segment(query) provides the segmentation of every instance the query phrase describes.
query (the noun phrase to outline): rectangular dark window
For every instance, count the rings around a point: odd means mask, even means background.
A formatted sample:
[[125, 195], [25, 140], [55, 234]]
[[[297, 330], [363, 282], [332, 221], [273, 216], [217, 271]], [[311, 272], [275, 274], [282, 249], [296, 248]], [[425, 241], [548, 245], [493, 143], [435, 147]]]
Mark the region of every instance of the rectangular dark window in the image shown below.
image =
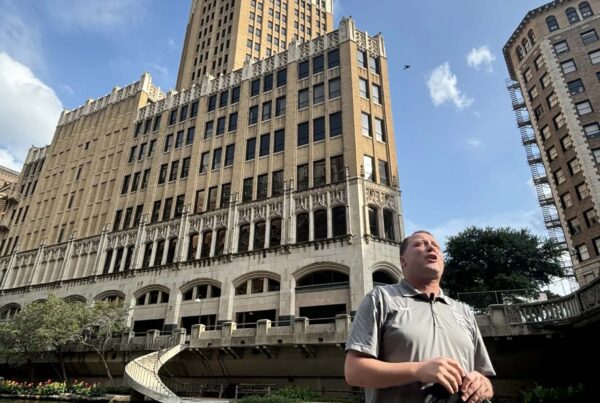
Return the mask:
[[298, 65], [298, 79], [302, 79], [308, 77], [309, 75], [309, 60], [301, 62]]
[[216, 107], [217, 99], [217, 95], [213, 95], [208, 98], [208, 102], [207, 107], [208, 112], [214, 111]]
[[328, 67], [329, 69], [340, 65], [340, 58], [339, 49], [335, 49], [328, 52]]
[[371, 56], [369, 56], [369, 68], [373, 73], [380, 74], [380, 66], [379, 59]]
[[319, 104], [324, 102], [325, 100], [325, 88], [323, 83], [321, 83], [314, 86], [313, 87], [313, 105]]
[[161, 118], [162, 115], [157, 115], [154, 119], [153, 127], [153, 131], [157, 131], [160, 128]]
[[171, 167], [169, 177], [169, 181], [173, 181], [177, 179], [178, 172], [179, 166], [179, 161], [174, 161], [171, 163]]
[[236, 131], [237, 129], [238, 117], [238, 113], [236, 112], [229, 114], [228, 132]]
[[181, 107], [180, 112], [179, 120], [180, 122], [185, 120], [187, 119], [188, 109], [188, 105], [185, 105]]
[[134, 138], [136, 138], [141, 134], [142, 128], [143, 123], [142, 122], [138, 122], [135, 127], [134, 134]]
[[309, 105], [309, 88], [305, 88], [298, 91], [298, 110], [303, 109], [308, 107]]
[[146, 134], [150, 131], [151, 127], [151, 119], [147, 119], [145, 122], [144, 127], [144, 134]]
[[286, 85], [287, 81], [287, 69], [285, 69], [277, 71], [277, 86], [278, 88], [282, 86]]
[[243, 184], [243, 189], [242, 200], [243, 202], [247, 202], [252, 200], [253, 192], [253, 178], [245, 178]]
[[189, 170], [191, 161], [191, 157], [187, 157], [183, 159], [182, 164], [180, 176], [180, 178], [187, 178], [189, 175]]
[[216, 135], [218, 136], [224, 134], [225, 130], [225, 127], [226, 117], [220, 117], [219, 119], [218, 117], [217, 124]]
[[122, 195], [127, 193], [129, 188], [130, 175], [126, 175], [124, 178], [122, 185], [121, 194]]
[[314, 174], [313, 182], [313, 186], [322, 186], [326, 184], [326, 161], [324, 160], [318, 160], [320, 161], [315, 161], [313, 164], [313, 176]]
[[166, 198], [164, 203], [162, 219], [163, 221], [166, 220], [170, 219], [171, 215], [172, 205], [173, 199], [171, 198]]
[[225, 91], [220, 94], [219, 103], [219, 107], [222, 108], [227, 106], [228, 102], [228, 91]]
[[177, 110], [175, 109], [170, 111], [168, 125], [170, 126], [175, 124], [176, 123], [177, 115]]
[[199, 101], [194, 101], [191, 105], [191, 116], [189, 117], [194, 118], [197, 116], [199, 107]]
[[168, 164], [162, 164], [160, 168], [158, 182], [158, 184], [163, 184], [166, 180], [167, 173], [168, 169]]
[[227, 184], [223, 184], [221, 187], [221, 191], [220, 208], [225, 208], [229, 206], [230, 197], [231, 191], [231, 185], [232, 184], [228, 183]]
[[240, 96], [240, 87], [238, 86], [233, 88], [232, 87], [231, 99], [231, 103], [234, 104], [239, 102]]
[[257, 179], [257, 199], [263, 199], [267, 197], [268, 191], [268, 174], [262, 174], [264, 175], [259, 175]]
[[218, 187], [214, 186], [216, 187], [213, 187], [209, 188], [208, 196], [208, 200], [207, 211], [210, 211], [215, 210], [217, 201], [217, 193]]
[[133, 176], [131, 188], [131, 192], [133, 192], [137, 191], [139, 186], [141, 174], [141, 172], [136, 172]]
[[249, 115], [248, 124], [251, 125], [256, 124], [258, 121], [258, 105], [256, 105], [249, 108]]
[[313, 58], [313, 74], [319, 73], [323, 71], [324, 69], [324, 55], [320, 55]]
[[379, 160], [378, 163], [378, 167], [379, 183], [384, 185], [389, 186], [390, 184], [388, 173], [388, 165], [386, 161], [383, 161]]
[[339, 156], [334, 156], [330, 158], [331, 182], [335, 183], [343, 181], [345, 178], [345, 168], [343, 162], [343, 155], [337, 155]]
[[138, 160], [142, 160], [144, 158], [146, 149], [147, 143], [144, 143], [140, 145], [140, 147], [138, 155]]
[[592, 43], [598, 41], [598, 35], [595, 29], [594, 29], [587, 31], [580, 34], [583, 44], [587, 44]]
[[231, 145], [227, 145], [224, 165], [225, 167], [233, 165], [234, 161], [235, 148], [235, 144], [229, 144]]
[[260, 93], [260, 79], [255, 79], [250, 82], [250, 95], [251, 97], [256, 96]]
[[313, 120], [313, 141], [315, 142], [326, 139], [325, 138], [325, 119], [324, 117], [320, 117]]
[[208, 139], [212, 137], [213, 132], [214, 122], [212, 121], [208, 121], [210, 122], [206, 122], [205, 126], [204, 139]]
[[137, 146], [133, 146], [130, 150], [129, 158], [128, 159], [128, 163], [132, 163], [135, 159], [137, 148]]
[[184, 131], [182, 130], [178, 132], [177, 132], [175, 144], [175, 147], [176, 149], [182, 147], [184, 139]]
[[297, 190], [299, 191], [303, 190], [308, 189], [309, 183], [309, 165], [307, 164], [297, 165]]
[[272, 187], [272, 191], [271, 196], [274, 197], [283, 194], [283, 170], [279, 170], [272, 173], [272, 181], [271, 185]]
[[172, 148], [173, 144], [173, 134], [170, 134], [165, 137], [164, 150], [164, 152], [167, 152]]
[[126, 210], [123, 223], [123, 229], [125, 229], [129, 228], [133, 212], [133, 207], [128, 207]]
[[285, 114], [286, 104], [286, 98], [287, 97], [283, 96], [276, 99], [276, 103], [275, 116], [280, 116], [284, 114]]
[[151, 169], [149, 168], [144, 171], [140, 188], [142, 190], [146, 188], [148, 184], [149, 181], [149, 177]]
[[204, 173], [208, 172], [208, 168], [210, 152], [204, 152], [203, 154], [202, 152], [200, 164], [199, 173]]
[[148, 158], [152, 157], [153, 153], [155, 149], [156, 143], [156, 139], [152, 140], [151, 140], [149, 144], [148, 154], [147, 156]]
[[195, 135], [195, 127], [193, 126], [188, 128], [186, 139], [186, 145], [189, 145], [193, 143]]
[[585, 88], [581, 79], [576, 79], [578, 80], [574, 80], [567, 83], [569, 91], [570, 91], [571, 95], [575, 95], [585, 91]]
[[270, 134], [265, 134], [260, 136], [260, 142], [259, 155], [260, 157], [268, 155], [270, 150]]
[[281, 129], [274, 132], [274, 153], [280, 152], [284, 150], [285, 144], [285, 133], [284, 129]]
[[182, 215], [184, 206], [185, 197], [186, 196], [182, 194], [177, 196], [175, 206], [175, 217], [179, 217]]
[[267, 92], [272, 90], [273, 86], [273, 74], [269, 74], [265, 76], [263, 82], [263, 92]]
[[222, 149], [220, 148], [218, 148], [213, 151], [213, 155], [212, 170], [220, 169], [221, 165], [221, 157]]
[[329, 99], [332, 99], [337, 98], [341, 96], [341, 82], [340, 78], [336, 78], [329, 80]]
[[143, 211], [143, 205], [138, 205], [137, 207], [136, 205], [136, 210], [134, 216], [133, 226], [138, 226], [141, 220], [141, 216]]
[[256, 138], [252, 138], [247, 140], [246, 151], [246, 161], [253, 160], [255, 157], [256, 142]]
[[300, 146], [308, 144], [309, 140], [309, 122], [305, 122], [298, 124], [298, 138], [297, 136], [298, 142], [298, 146]]
[[120, 226], [123, 211], [121, 210], [117, 210], [115, 214], [115, 216], [113, 224], [113, 231], [118, 231]]
[[272, 111], [272, 101], [266, 101], [268, 102], [264, 102], [262, 106], [262, 121], [270, 120], [271, 119]]

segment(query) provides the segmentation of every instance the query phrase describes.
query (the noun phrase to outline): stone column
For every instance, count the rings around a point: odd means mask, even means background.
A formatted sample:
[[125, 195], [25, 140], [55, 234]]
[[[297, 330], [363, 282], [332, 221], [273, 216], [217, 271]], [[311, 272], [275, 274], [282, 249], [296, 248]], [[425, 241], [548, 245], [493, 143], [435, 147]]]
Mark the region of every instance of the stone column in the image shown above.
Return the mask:
[[132, 265], [134, 270], [142, 268], [144, 254], [146, 245], [144, 241], [145, 234], [145, 230], [147, 218], [147, 214], [144, 214], [141, 219], [139, 224], [135, 242], [134, 255], [132, 258]]
[[47, 240], [48, 239], [44, 238], [41, 243], [39, 248], [34, 262], [34, 266], [29, 280], [28, 283], [32, 285], [37, 284], [39, 280], [38, 278], [40, 273], [39, 274], [41, 263], [41, 259], [42, 261], [45, 245], [46, 247]]
[[76, 238], [76, 232], [74, 232], [70, 235], [65, 253], [64, 260], [61, 266], [60, 271], [58, 278], [59, 281], [63, 281], [68, 279], [69, 275], [69, 267], [71, 263], [72, 265], [71, 258], [73, 249], [73, 245]]
[[109, 224], [105, 224], [101, 234], [95, 264], [95, 268], [94, 275], [98, 275], [102, 274], [104, 265], [105, 264], [106, 254], [105, 248], [106, 248], [108, 232], [109, 232]]

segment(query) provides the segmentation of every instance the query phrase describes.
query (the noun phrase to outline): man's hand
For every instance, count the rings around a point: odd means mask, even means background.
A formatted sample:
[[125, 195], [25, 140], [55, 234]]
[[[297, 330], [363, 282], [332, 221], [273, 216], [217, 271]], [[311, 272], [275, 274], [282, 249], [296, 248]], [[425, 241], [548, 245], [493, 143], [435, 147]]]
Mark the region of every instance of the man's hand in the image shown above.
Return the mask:
[[473, 371], [464, 378], [460, 389], [462, 393], [462, 400], [471, 403], [479, 403], [487, 399], [491, 399], [493, 396], [493, 388], [489, 379], [480, 373], [475, 371]]
[[436, 383], [440, 384], [446, 388], [450, 394], [458, 392], [462, 383], [462, 380], [466, 373], [456, 361], [450, 358], [444, 357], [438, 357], [440, 358], [431, 359], [426, 361], [420, 362], [416, 373], [417, 377], [421, 383]]

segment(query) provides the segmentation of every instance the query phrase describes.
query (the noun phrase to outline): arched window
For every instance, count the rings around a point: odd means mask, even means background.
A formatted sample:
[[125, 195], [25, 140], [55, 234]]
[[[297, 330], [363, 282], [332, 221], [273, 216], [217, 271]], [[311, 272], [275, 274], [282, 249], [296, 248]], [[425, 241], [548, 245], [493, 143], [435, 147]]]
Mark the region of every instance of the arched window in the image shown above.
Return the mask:
[[13, 303], [5, 306], [0, 310], [0, 320], [5, 320], [14, 318], [20, 311], [20, 306], [17, 304]]
[[368, 208], [369, 230], [371, 235], [376, 237], [380, 237], [378, 218], [378, 210], [377, 208], [373, 206], [369, 206]]
[[581, 15], [584, 19], [589, 17], [593, 15], [593, 11], [589, 3], [590, 2], [584, 1], [579, 4], [579, 10], [581, 14]]
[[382, 270], [378, 270], [374, 272], [373, 271], [372, 278], [374, 285], [384, 285], [395, 284], [399, 281], [396, 278], [386, 271]]
[[560, 27], [556, 18], [557, 17], [551, 16], [550, 16], [546, 18], [546, 21], [549, 31], [552, 32], [557, 30], [561, 28]]
[[250, 224], [245, 224], [240, 226], [238, 241], [238, 252], [244, 252], [248, 251], [249, 247]]
[[322, 285], [334, 285], [349, 284], [349, 275], [333, 270], [318, 270], [310, 273], [301, 278], [297, 282], [297, 287], [304, 287]]
[[571, 7], [570, 7], [565, 10], [565, 12], [567, 17], [570, 23], [571, 25], [580, 21], [579, 16], [575, 8]]
[[346, 206], [339, 206], [332, 209], [332, 217], [333, 235], [334, 237], [346, 235], [347, 234], [346, 213]]
[[528, 53], [530, 50], [530, 46], [529, 42], [527, 38], [523, 38], [522, 42], [521, 43], [525, 53]]
[[223, 255], [224, 251], [226, 235], [226, 230], [227, 229], [223, 228], [217, 231], [217, 238], [216, 243], [215, 256], [219, 256]]
[[523, 60], [524, 56], [523, 50], [521, 46], [517, 46], [516, 49], [516, 53], [519, 61]]
[[301, 213], [296, 216], [296, 243], [304, 242], [308, 241], [309, 237], [309, 218], [308, 213]]
[[264, 248], [265, 238], [266, 225], [264, 221], [259, 221], [254, 224], [254, 235], [253, 250], [259, 250]]
[[125, 295], [122, 293], [118, 291], [107, 291], [97, 295], [93, 300], [98, 301], [121, 304], [124, 300]]
[[281, 243], [281, 231], [282, 221], [279, 217], [270, 221], [270, 232], [269, 247], [276, 247], [280, 245]]
[[173, 238], [169, 240], [169, 244], [166, 263], [169, 264], [174, 262], [177, 244], [177, 238]]
[[182, 300], [187, 301], [201, 299], [199, 300], [213, 298], [217, 298], [221, 296], [221, 290], [218, 286], [210, 284], [200, 284], [195, 286], [190, 287], [189, 289], [182, 293]]
[[258, 294], [268, 292], [275, 292], [280, 290], [280, 282], [274, 279], [266, 277], [257, 277], [246, 280], [238, 285], [235, 290], [235, 295]]
[[388, 209], [384, 209], [383, 212], [384, 226], [385, 238], [389, 240], [396, 240], [395, 231], [395, 214], [392, 210]]
[[197, 234], [194, 234], [190, 235], [187, 255], [187, 259], [188, 261], [196, 259], [195, 258], [198, 247], [199, 238], [199, 234], [195, 233]]
[[529, 40], [530, 41], [532, 46], [535, 45], [536, 42], [535, 37], [533, 30], [530, 29], [528, 32], [528, 36]]
[[74, 302], [82, 303], [86, 303], [86, 298], [80, 295], [72, 295], [64, 298], [64, 301], [69, 303]]
[[159, 290], [152, 290], [138, 296], [136, 299], [136, 305], [140, 306], [143, 305], [150, 305], [166, 303], [169, 301], [169, 293], [165, 291]]
[[142, 264], [142, 268], [145, 268], [150, 267], [150, 261], [152, 253], [153, 244], [154, 243], [150, 242], [145, 244], [144, 249], [144, 254]]
[[314, 239], [317, 240], [323, 239], [327, 239], [327, 211], [323, 209], [322, 210], [318, 210], [313, 213], [314, 218], [313, 223], [314, 221]]
[[210, 252], [212, 241], [212, 231], [206, 231], [203, 235], [202, 245], [201, 250], [201, 258], [206, 258], [210, 256]]

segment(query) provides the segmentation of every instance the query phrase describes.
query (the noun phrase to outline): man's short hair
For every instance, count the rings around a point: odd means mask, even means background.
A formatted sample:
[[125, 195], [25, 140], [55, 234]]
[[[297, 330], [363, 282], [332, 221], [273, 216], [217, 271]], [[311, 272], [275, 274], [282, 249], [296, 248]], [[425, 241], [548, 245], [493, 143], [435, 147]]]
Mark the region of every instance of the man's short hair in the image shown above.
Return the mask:
[[404, 238], [401, 244], [400, 249], [400, 256], [403, 256], [405, 252], [409, 245], [410, 239], [415, 235], [419, 233], [424, 233], [429, 235], [433, 237], [433, 234], [425, 230], [417, 230], [410, 235]]

